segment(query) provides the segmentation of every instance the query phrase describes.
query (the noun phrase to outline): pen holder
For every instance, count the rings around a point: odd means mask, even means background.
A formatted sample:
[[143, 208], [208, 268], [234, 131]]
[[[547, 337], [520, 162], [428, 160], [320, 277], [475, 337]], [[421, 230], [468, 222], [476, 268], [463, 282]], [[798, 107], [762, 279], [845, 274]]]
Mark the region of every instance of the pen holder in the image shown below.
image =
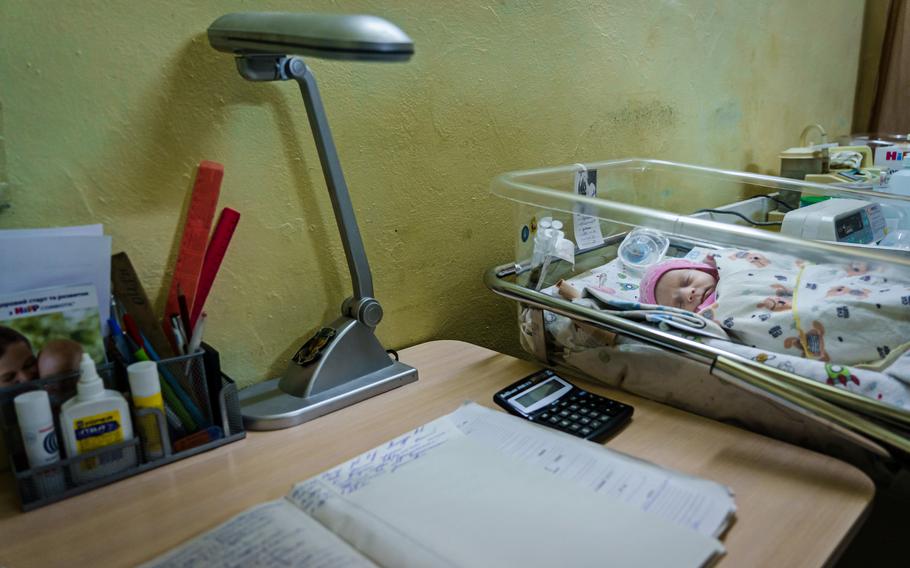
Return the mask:
[[[164, 412], [154, 407], [138, 408], [131, 404], [132, 438], [74, 456], [61, 456], [61, 460], [45, 466], [30, 468], [26, 458], [12, 400], [18, 395], [29, 390], [42, 389], [48, 392], [55, 420], [58, 442], [62, 441], [59, 419], [60, 405], [76, 394], [79, 372], [34, 381], [0, 390], [0, 424], [22, 510], [28, 511], [241, 439], [245, 437], [236, 386], [221, 370], [217, 351], [203, 344], [203, 350], [194, 354], [157, 361], [164, 402]], [[97, 367], [106, 388], [122, 390], [127, 383], [125, 367], [117, 361]]]

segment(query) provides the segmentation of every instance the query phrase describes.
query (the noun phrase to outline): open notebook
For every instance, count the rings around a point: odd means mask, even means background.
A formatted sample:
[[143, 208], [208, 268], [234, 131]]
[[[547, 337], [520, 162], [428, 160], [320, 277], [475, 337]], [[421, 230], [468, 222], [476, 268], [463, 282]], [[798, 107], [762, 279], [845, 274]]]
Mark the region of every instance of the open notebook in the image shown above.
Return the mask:
[[732, 520], [736, 509], [729, 489], [717, 483], [666, 470], [592, 443], [468, 402], [454, 412], [429, 423], [319, 475], [295, 485], [284, 498], [256, 506], [144, 566], [330, 566], [487, 566], [520, 564], [524, 566], [707, 566], [725, 552], [717, 538]]

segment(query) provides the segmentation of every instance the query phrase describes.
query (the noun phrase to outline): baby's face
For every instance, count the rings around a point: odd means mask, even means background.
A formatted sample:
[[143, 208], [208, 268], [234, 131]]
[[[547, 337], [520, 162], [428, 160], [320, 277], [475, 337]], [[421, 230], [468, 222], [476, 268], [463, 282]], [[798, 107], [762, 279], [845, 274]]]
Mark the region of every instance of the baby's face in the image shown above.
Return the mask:
[[677, 269], [666, 272], [660, 279], [655, 289], [655, 296], [658, 304], [683, 309], [694, 312], [714, 290], [716, 285], [716, 279], [711, 275], [703, 271], [692, 269]]
[[29, 345], [23, 341], [18, 341], [8, 346], [2, 358], [0, 358], [0, 388], [26, 382], [38, 378], [37, 362]]

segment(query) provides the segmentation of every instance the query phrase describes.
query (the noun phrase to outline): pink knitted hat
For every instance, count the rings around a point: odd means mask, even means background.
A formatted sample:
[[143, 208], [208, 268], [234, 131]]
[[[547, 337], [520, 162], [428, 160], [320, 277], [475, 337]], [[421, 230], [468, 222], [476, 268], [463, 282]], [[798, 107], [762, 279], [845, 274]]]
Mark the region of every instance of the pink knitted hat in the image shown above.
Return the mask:
[[640, 302], [648, 304], [656, 304], [657, 302], [655, 293], [658, 282], [666, 273], [672, 270], [683, 269], [693, 269], [708, 273], [717, 279], [718, 273], [715, 267], [707, 264], [695, 262], [687, 259], [680, 258], [664, 261], [653, 265], [646, 270], [640, 281]]

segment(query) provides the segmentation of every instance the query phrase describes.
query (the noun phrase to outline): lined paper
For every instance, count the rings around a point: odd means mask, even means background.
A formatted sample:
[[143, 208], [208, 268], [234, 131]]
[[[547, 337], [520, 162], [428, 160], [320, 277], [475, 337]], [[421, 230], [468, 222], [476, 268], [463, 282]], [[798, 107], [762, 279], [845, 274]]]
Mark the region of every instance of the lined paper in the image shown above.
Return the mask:
[[377, 568], [374, 564], [353, 549], [315, 520], [304, 514], [287, 500], [281, 499], [257, 506], [238, 515], [204, 535], [142, 566], [142, 568], [196, 568], [204, 566], [215, 566], [230, 568], [294, 566], [304, 568]]

